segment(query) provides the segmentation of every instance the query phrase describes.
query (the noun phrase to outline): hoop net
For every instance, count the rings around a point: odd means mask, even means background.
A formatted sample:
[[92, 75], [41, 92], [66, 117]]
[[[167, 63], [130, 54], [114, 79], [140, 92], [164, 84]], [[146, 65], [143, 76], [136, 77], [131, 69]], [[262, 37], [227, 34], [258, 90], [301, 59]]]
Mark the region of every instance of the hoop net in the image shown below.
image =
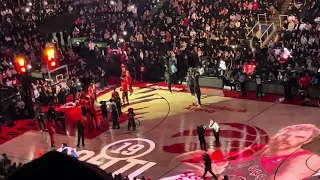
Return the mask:
[[48, 75], [46, 79], [49, 81], [51, 81], [51, 84], [54, 85], [58, 84], [62, 84], [62, 86], [65, 86], [67, 84], [68, 76], [68, 72], [69, 74], [67, 66], [61, 66], [57, 68], [48, 72]]

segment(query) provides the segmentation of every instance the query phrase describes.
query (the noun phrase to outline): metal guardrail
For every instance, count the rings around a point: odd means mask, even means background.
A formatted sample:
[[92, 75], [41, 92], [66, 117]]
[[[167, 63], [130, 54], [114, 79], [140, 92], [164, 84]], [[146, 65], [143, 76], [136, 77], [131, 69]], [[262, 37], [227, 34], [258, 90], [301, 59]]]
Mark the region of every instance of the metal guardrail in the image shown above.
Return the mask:
[[260, 26], [262, 24], [268, 24], [267, 15], [265, 14], [258, 14], [257, 17], [257, 23], [250, 29], [246, 35], [247, 36], [251, 35], [250, 34], [251, 32], [253, 37], [254, 35], [254, 30], [255, 28]]
[[268, 39], [271, 34], [275, 29], [276, 28], [274, 24], [275, 23], [271, 23], [265, 31], [264, 31], [259, 39], [260, 45], [260, 47], [264, 47], [263, 46], [264, 41]]
[[282, 24], [283, 18], [284, 18], [288, 19], [288, 15], [279, 15], [279, 25], [282, 29]]
[[[267, 15], [265, 14], [259, 14], [257, 15], [258, 23], [263, 24], [268, 24]], [[263, 21], [264, 19], [264, 23]]]
[[254, 30], [255, 28], [260, 26], [260, 24], [258, 21], [250, 30], [246, 35], [247, 38], [251, 33], [252, 35], [253, 37], [254, 35]]

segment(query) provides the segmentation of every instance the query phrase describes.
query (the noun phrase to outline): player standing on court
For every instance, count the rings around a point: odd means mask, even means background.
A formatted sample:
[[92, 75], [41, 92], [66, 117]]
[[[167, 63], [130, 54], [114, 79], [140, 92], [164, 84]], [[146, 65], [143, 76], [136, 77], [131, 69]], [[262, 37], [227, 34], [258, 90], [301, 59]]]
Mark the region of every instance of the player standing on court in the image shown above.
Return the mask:
[[199, 72], [195, 71], [193, 74], [194, 86], [194, 92], [196, 96], [198, 101], [198, 105], [201, 106], [201, 92], [199, 82]]
[[132, 81], [131, 76], [129, 71], [126, 71], [126, 73], [125, 80], [128, 86], [128, 87], [130, 94], [131, 96], [133, 92], [132, 85]]
[[122, 101], [123, 105], [129, 105], [128, 94], [128, 86], [127, 82], [123, 79], [121, 81], [121, 89], [120, 89], [122, 92]]

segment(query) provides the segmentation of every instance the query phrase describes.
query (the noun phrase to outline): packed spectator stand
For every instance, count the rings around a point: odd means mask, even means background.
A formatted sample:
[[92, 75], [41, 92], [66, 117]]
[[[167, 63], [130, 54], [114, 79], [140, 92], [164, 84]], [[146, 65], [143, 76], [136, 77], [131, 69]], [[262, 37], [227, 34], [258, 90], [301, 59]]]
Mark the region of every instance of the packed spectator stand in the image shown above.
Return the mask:
[[18, 164], [14, 162], [11, 162], [11, 161], [6, 154], [2, 154], [0, 165], [0, 179], [2, 179], [8, 175], [14, 172], [14, 171], [19, 168], [24, 164], [20, 163]]

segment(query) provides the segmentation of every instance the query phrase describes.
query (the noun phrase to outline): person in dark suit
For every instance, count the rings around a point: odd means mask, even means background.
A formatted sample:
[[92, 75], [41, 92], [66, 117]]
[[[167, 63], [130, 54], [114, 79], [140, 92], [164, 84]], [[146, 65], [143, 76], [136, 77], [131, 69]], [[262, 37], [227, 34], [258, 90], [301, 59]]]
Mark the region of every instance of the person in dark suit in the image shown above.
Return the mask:
[[187, 72], [186, 83], [189, 89], [192, 96], [193, 96], [195, 95], [194, 90], [194, 80], [192, 74], [192, 69], [191, 69]]
[[78, 138], [78, 142], [77, 147], [79, 147], [80, 143], [80, 138], [82, 142], [82, 146], [85, 146], [84, 141], [84, 125], [79, 119], [77, 124]]
[[101, 106], [100, 107], [102, 115], [103, 120], [107, 121], [108, 119], [108, 111], [106, 103], [106, 101], [102, 101], [100, 102]]
[[51, 147], [55, 147], [54, 142], [55, 144], [54, 137], [55, 132], [56, 133], [52, 123], [52, 121], [48, 121], [47, 124], [47, 132], [48, 132], [50, 137], [50, 141]]
[[245, 73], [241, 73], [238, 80], [239, 81], [242, 95], [242, 97], [246, 97], [247, 96], [246, 83], [246, 74]]
[[56, 126], [58, 126], [57, 120], [56, 117], [56, 112], [54, 107], [53, 104], [50, 104], [48, 109], [47, 116], [48, 120], [50, 121], [54, 120]]
[[119, 114], [117, 106], [113, 99], [108, 100], [110, 101], [110, 105], [111, 117], [113, 123], [112, 128], [113, 129], [120, 129], [120, 126], [118, 121], [119, 117]]
[[203, 179], [205, 179], [205, 177], [207, 173], [207, 172], [211, 173], [214, 179], [218, 180], [217, 176], [212, 172], [212, 164], [211, 166], [212, 162], [210, 156], [206, 153], [205, 152], [203, 159], [205, 167], [205, 170], [203, 175]]
[[172, 82], [170, 70], [168, 66], [166, 66], [165, 73], [165, 78], [167, 82], [168, 86], [168, 90], [169, 90], [171, 94], [172, 92], [171, 86]]
[[196, 71], [196, 73], [195, 71], [193, 76], [194, 82], [194, 92], [196, 95], [198, 101], [198, 105], [202, 106], [201, 105], [201, 92], [199, 82], [199, 74], [200, 76], [199, 72]]
[[44, 130], [47, 129], [47, 128], [44, 122], [43, 118], [43, 114], [41, 106], [40, 106], [37, 104], [36, 103], [34, 107], [35, 111], [35, 118], [36, 118], [40, 128], [40, 130]]
[[71, 93], [73, 98], [73, 102], [75, 103], [77, 98], [76, 99], [77, 95], [77, 81], [75, 77], [72, 77], [71, 80], [70, 89], [70, 93]]
[[128, 111], [128, 132], [130, 132], [131, 127], [133, 127], [133, 131], [137, 130], [136, 129], [136, 125], [134, 117], [135, 115], [133, 108], [129, 108]]
[[200, 144], [201, 150], [207, 151], [205, 150], [207, 150], [206, 147], [206, 141], [204, 135], [205, 137], [205, 128], [201, 125], [202, 126], [198, 126], [197, 129], [198, 136]]

